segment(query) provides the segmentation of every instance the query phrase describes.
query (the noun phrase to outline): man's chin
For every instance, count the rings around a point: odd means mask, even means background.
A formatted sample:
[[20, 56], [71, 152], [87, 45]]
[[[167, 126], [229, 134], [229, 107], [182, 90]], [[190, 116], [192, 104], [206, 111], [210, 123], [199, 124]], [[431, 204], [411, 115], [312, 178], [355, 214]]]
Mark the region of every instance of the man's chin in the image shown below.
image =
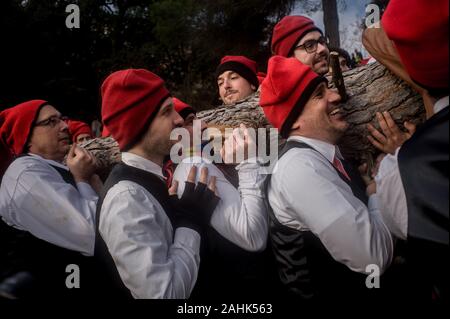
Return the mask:
[[329, 71], [329, 67], [327, 62], [321, 62], [316, 64], [315, 69], [316, 73], [318, 73], [320, 75], [324, 75], [328, 73]]
[[240, 100], [240, 98], [238, 94], [231, 94], [231, 95], [225, 98], [224, 104], [228, 105], [233, 104]]

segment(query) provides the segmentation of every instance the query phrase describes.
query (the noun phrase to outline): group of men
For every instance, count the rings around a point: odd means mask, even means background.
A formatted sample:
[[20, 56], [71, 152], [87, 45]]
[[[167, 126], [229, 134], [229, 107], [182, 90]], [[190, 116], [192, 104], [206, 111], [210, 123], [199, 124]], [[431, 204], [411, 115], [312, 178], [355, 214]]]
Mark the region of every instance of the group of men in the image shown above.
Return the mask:
[[[0, 113], [0, 139], [7, 163], [0, 190], [1, 231], [19, 239], [17, 246], [19, 269], [31, 272], [39, 287], [57, 295], [73, 293], [66, 285], [66, 265], [79, 264], [82, 278], [78, 292], [99, 291], [110, 297], [135, 298], [203, 298], [249, 296], [283, 296], [298, 299], [370, 298], [366, 280], [368, 266], [376, 266], [381, 274], [390, 268], [397, 242], [406, 240], [408, 270], [416, 276], [410, 292], [427, 300], [448, 301], [448, 114], [448, 26], [448, 1], [440, 0], [432, 8], [422, 1], [390, 0], [381, 24], [397, 50], [404, 68], [415, 82], [424, 88], [433, 104], [426, 123], [406, 137], [387, 114], [378, 114], [382, 132], [370, 126], [371, 140], [380, 150], [393, 149], [379, 164], [378, 172], [369, 183], [342, 156], [336, 144], [348, 127], [340, 103], [340, 95], [327, 86], [329, 47], [322, 31], [306, 16], [287, 16], [275, 25], [271, 44], [273, 55], [269, 60], [266, 76], [258, 73], [256, 63], [245, 56], [224, 56], [216, 70], [219, 95], [225, 105], [237, 103], [260, 89], [260, 105], [266, 117], [286, 141], [272, 175], [262, 175], [260, 168], [263, 164], [258, 159], [246, 158], [236, 166], [237, 182], [231, 181], [219, 165], [189, 156], [174, 168], [168, 157], [176, 141], [169, 138], [173, 129], [185, 127], [191, 134], [195, 111], [192, 107], [171, 96], [162, 79], [150, 71], [139, 69], [120, 70], [108, 76], [101, 86], [103, 124], [120, 148], [122, 159], [102, 184], [95, 174], [95, 158], [76, 144], [82, 140], [74, 136], [72, 146], [68, 126], [55, 107], [43, 100], [28, 101]], [[224, 158], [250, 148], [254, 142], [244, 127], [240, 127], [226, 140], [221, 153]], [[422, 16], [424, 10], [434, 11], [427, 19]]]

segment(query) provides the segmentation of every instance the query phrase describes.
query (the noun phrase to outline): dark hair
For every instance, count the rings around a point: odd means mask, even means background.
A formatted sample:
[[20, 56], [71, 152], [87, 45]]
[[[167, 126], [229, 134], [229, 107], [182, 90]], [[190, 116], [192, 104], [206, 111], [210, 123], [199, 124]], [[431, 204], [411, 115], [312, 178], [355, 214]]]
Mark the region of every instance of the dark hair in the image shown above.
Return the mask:
[[349, 53], [345, 50], [341, 48], [336, 48], [330, 47], [329, 50], [331, 53], [332, 51], [336, 52], [345, 59], [348, 67], [353, 67], [352, 64], [352, 62]]

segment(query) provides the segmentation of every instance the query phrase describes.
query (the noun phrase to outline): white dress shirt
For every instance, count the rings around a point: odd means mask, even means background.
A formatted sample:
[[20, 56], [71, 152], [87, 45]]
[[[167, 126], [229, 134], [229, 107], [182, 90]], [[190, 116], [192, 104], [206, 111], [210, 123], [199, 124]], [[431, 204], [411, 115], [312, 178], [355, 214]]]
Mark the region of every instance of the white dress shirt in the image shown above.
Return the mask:
[[[171, 222], [159, 202], [142, 186], [130, 181], [123, 180], [112, 187], [107, 193], [102, 205], [99, 226], [100, 233], [114, 261], [123, 282], [130, 291], [134, 298], [188, 298], [195, 284], [200, 261], [199, 257], [200, 235], [192, 229], [183, 227], [177, 228], [174, 235]], [[154, 163], [135, 154], [124, 152], [121, 160], [126, 164], [152, 173], [164, 179], [161, 167]]]
[[296, 136], [288, 139], [303, 142], [313, 147], [315, 150], [304, 148], [294, 148], [288, 151], [277, 163], [269, 185], [268, 198], [275, 215], [279, 222], [286, 226], [303, 231], [309, 230], [317, 236], [335, 260], [344, 264], [354, 271], [364, 273], [368, 264], [377, 264], [382, 273], [391, 262], [393, 251], [393, 243], [389, 230], [383, 222], [378, 209], [375, 196], [370, 196], [368, 206], [354, 196], [348, 184], [341, 179], [331, 163], [335, 155], [341, 158], [338, 147], [318, 140]]
[[[381, 213], [386, 224], [392, 233], [397, 237], [406, 241], [407, 236], [408, 218], [407, 204], [406, 197], [398, 165], [398, 153], [400, 149], [398, 147], [394, 155], [388, 154], [382, 160], [375, 179], [377, 189], [376, 194], [378, 198]], [[449, 105], [449, 96], [439, 99], [434, 106], [434, 115]]]
[[408, 217], [407, 214], [407, 205], [405, 193], [400, 174], [398, 163], [398, 153], [400, 149], [398, 147], [394, 155], [388, 154], [381, 161], [377, 174], [374, 179], [376, 183], [376, 195], [378, 199], [381, 214], [385, 223], [393, 235], [400, 239], [406, 240], [407, 236]]
[[64, 181], [59, 173], [52, 165], [68, 170], [63, 164], [50, 160], [45, 159], [37, 155], [31, 154], [14, 160], [4, 174], [0, 191], [0, 214], [4, 221], [9, 225], [31, 233], [36, 237], [61, 247], [80, 252], [85, 255], [92, 256], [94, 252], [95, 236], [95, 215], [98, 196], [88, 183], [77, 183], [78, 190], [70, 184]]
[[[174, 173], [174, 179], [180, 181], [185, 181], [192, 166], [196, 164], [199, 173], [202, 167], [208, 167], [209, 177], [216, 176], [216, 182], [217, 194], [221, 199], [213, 213], [211, 220], [211, 226], [221, 235], [243, 249], [250, 251], [259, 251], [265, 249], [268, 233], [268, 219], [267, 208], [264, 199], [263, 185], [266, 175], [261, 174], [260, 169], [260, 165], [254, 161], [244, 161], [236, 167], [239, 177], [239, 189], [236, 189], [226, 178], [219, 168], [206, 159], [199, 157], [185, 158], [177, 167]], [[184, 183], [180, 182], [178, 188], [178, 194], [180, 198], [184, 190]], [[199, 177], [197, 173], [197, 182]]]

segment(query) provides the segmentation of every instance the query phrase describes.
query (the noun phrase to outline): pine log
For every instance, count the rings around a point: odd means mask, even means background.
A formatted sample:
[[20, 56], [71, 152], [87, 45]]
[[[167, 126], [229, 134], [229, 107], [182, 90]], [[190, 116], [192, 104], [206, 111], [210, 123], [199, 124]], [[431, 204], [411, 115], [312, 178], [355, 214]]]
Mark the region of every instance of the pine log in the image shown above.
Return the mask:
[[[370, 123], [379, 128], [375, 115], [377, 111], [389, 111], [398, 125], [403, 129], [403, 122], [407, 120], [420, 125], [425, 119], [425, 111], [421, 97], [410, 88], [408, 84], [394, 75], [379, 63], [374, 63], [343, 73], [344, 81], [349, 99], [341, 105], [347, 115], [347, 121], [351, 124], [339, 144], [341, 151], [346, 158], [358, 163], [367, 161], [370, 167], [374, 159], [379, 153], [367, 139], [368, 131], [366, 125]], [[207, 122], [209, 126], [217, 127], [222, 129], [226, 127], [236, 128], [241, 123], [254, 128], [271, 128], [259, 104], [259, 91], [247, 98], [233, 105], [222, 106], [212, 109], [199, 112], [197, 116]], [[106, 176], [112, 166], [120, 160], [120, 153], [117, 143], [111, 138], [97, 138], [81, 145], [90, 151], [97, 157], [101, 176]]]
[[[348, 71], [343, 74], [348, 100], [341, 104], [350, 125], [346, 133], [339, 143], [340, 149], [345, 157], [358, 163], [366, 161], [370, 164], [379, 151], [374, 148], [367, 138], [368, 132], [366, 125], [371, 122], [376, 128], [380, 128], [375, 115], [378, 112], [389, 111], [397, 124], [403, 129], [403, 121], [410, 121], [416, 124], [422, 123], [425, 119], [425, 110], [421, 96], [411, 89], [407, 83], [397, 77], [382, 65], [376, 62], [371, 64]], [[222, 127], [238, 127], [240, 122], [252, 127], [271, 127], [258, 104], [259, 92], [240, 102], [229, 106], [224, 105], [215, 109], [200, 112], [196, 115], [210, 125]]]

